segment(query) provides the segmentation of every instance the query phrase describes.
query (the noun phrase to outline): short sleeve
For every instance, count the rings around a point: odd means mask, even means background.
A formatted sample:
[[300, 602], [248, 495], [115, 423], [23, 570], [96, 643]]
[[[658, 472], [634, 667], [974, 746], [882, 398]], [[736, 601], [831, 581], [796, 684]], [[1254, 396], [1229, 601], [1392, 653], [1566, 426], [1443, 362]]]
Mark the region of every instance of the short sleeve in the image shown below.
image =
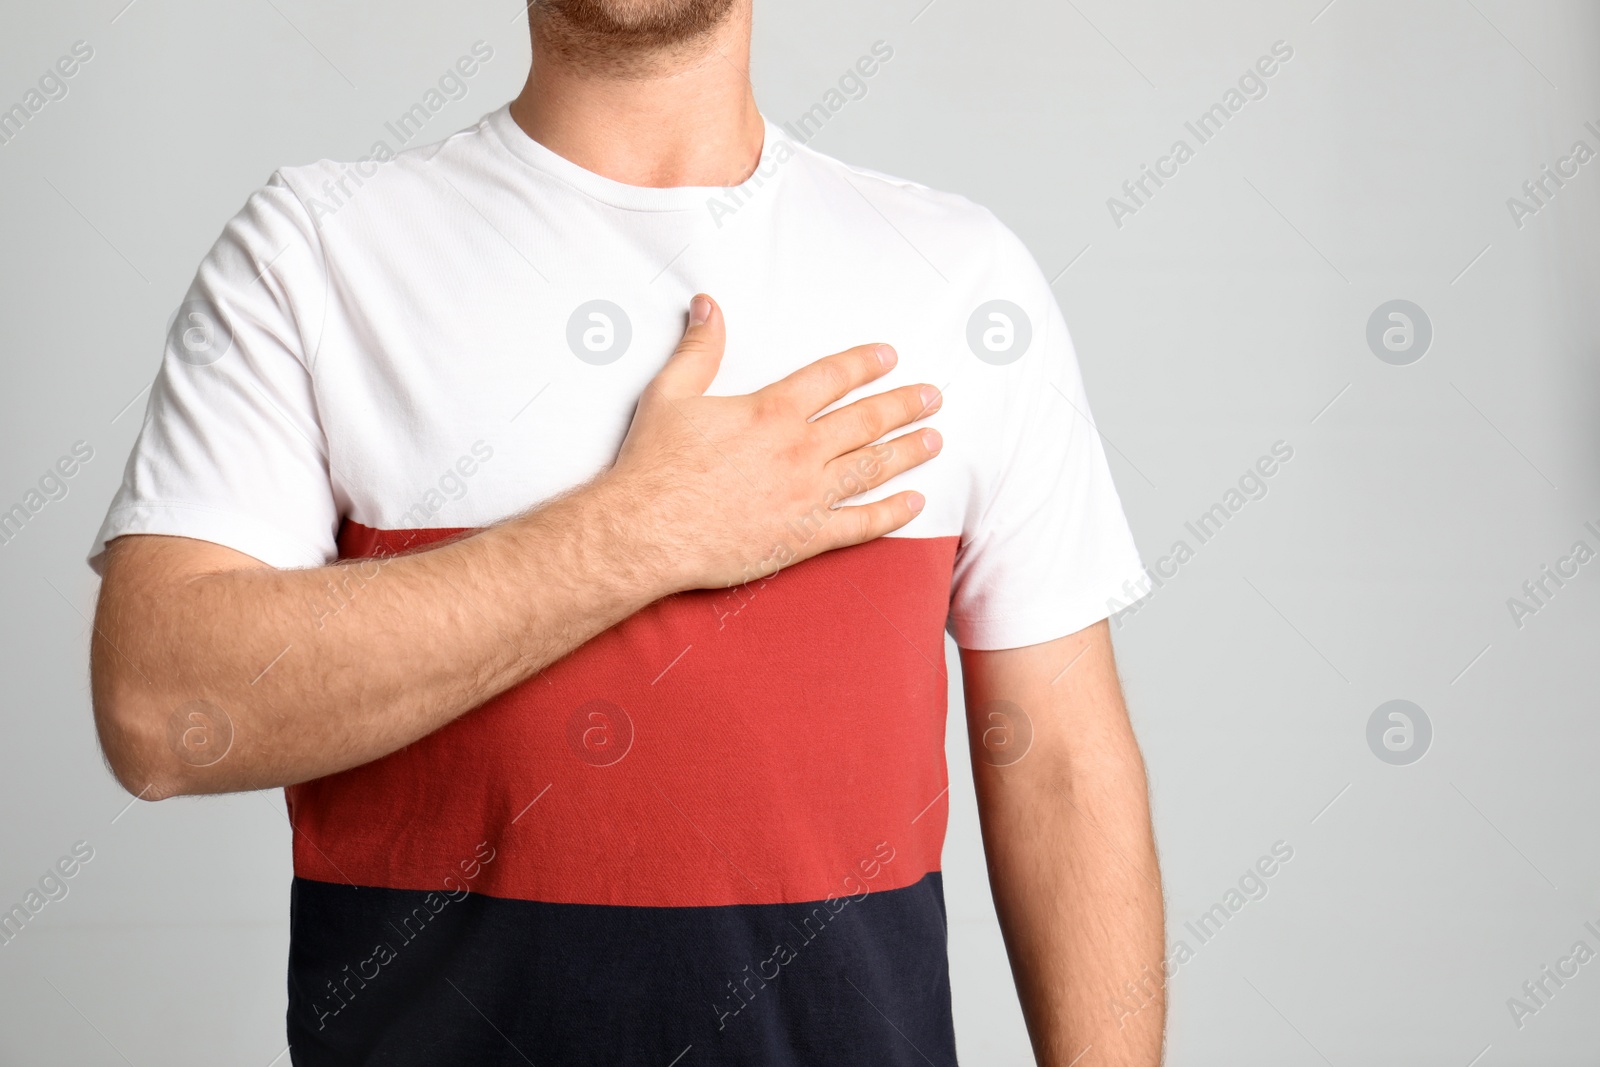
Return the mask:
[[327, 293], [321, 247], [309, 215], [279, 173], [232, 219], [203, 261], [167, 332], [164, 355], [124, 477], [92, 548], [88, 562], [99, 572], [107, 542], [125, 534], [177, 535], [222, 544], [279, 568], [322, 565], [334, 558], [338, 518], [311, 371]]
[[1004, 341], [1015, 344], [1023, 328], [1030, 334], [1025, 351], [1014, 363], [984, 368], [984, 373], [1004, 375], [993, 418], [1000, 445], [994, 465], [977, 479], [979, 498], [970, 509], [956, 555], [949, 630], [962, 649], [993, 650], [1036, 644], [1072, 634], [1107, 617], [1148, 592], [1148, 585], [1089, 406], [1064, 318], [1046, 282], [1026, 250], [1010, 234], [994, 288], [1008, 298], [995, 309]]

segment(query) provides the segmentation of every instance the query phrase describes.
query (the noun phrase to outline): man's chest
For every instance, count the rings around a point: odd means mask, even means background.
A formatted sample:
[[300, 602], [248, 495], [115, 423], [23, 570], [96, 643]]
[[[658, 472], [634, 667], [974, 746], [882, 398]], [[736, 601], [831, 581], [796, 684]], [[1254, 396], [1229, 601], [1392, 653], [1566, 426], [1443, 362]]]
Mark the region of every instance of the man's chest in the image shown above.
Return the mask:
[[577, 281], [467, 269], [451, 284], [424, 285], [407, 276], [379, 275], [332, 301], [313, 371], [334, 482], [350, 517], [373, 528], [473, 527], [512, 515], [588, 480], [611, 463], [627, 433], [637, 400], [679, 343], [692, 294], [703, 291], [717, 297], [728, 323], [726, 352], [710, 392], [727, 395], [754, 391], [821, 357], [863, 342], [889, 342], [902, 356], [893, 372], [845, 400], [918, 381], [933, 383], [946, 397], [933, 421], [947, 443], [938, 460], [881, 488], [879, 495], [915, 487], [931, 502], [913, 535], [944, 536], [958, 533], [976, 475], [995, 462], [994, 445], [1005, 416], [995, 376], [967, 350], [962, 301], [942, 291], [948, 283], [903, 277], [880, 263], [842, 264], [832, 273], [817, 271], [814, 252], [799, 265], [697, 253], [692, 247], [648, 278], [641, 263], [618, 264], [608, 280], [580, 271]]

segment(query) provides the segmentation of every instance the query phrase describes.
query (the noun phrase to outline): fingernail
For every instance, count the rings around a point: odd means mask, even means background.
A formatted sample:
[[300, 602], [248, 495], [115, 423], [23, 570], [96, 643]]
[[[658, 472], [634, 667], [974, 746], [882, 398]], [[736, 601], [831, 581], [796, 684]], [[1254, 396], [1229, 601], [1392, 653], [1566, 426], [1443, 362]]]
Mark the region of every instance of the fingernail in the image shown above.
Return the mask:
[[942, 403], [942, 395], [938, 389], [930, 385], [926, 385], [921, 388], [919, 395], [923, 405], [923, 415], [930, 414], [938, 410]]
[[705, 323], [709, 319], [711, 312], [711, 301], [704, 296], [697, 296], [691, 301], [690, 312], [690, 326], [697, 326]]
[[937, 454], [942, 448], [942, 435], [937, 431], [930, 428], [922, 431], [921, 436], [926, 450], [931, 454]]
[[881, 364], [885, 369], [892, 368], [897, 362], [898, 357], [896, 351], [890, 346], [886, 344], [881, 344], [877, 346], [876, 352]]
[[925, 507], [925, 499], [921, 493], [911, 492], [907, 498], [907, 504], [910, 511], [915, 514], [920, 512]]

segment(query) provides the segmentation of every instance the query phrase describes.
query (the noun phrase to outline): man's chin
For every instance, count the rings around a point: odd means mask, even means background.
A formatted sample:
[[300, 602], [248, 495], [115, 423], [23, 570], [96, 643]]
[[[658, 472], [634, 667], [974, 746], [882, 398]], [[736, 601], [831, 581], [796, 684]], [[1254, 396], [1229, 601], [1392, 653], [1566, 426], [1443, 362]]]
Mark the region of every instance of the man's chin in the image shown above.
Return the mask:
[[556, 45], [617, 59], [679, 50], [706, 38], [726, 19], [739, 0], [538, 0], [529, 10], [539, 34]]

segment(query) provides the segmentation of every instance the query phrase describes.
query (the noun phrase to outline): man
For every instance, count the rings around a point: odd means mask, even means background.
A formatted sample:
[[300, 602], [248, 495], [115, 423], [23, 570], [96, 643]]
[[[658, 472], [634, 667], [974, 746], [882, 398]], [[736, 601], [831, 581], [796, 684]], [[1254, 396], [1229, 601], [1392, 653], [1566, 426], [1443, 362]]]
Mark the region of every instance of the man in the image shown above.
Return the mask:
[[969, 202], [837, 163], [793, 142], [757, 111], [748, 80], [750, 0], [547, 0], [531, 8], [534, 66], [521, 96], [467, 131], [378, 165], [319, 164], [280, 171], [225, 229], [179, 312], [145, 423], [93, 559], [105, 574], [93, 651], [94, 704], [102, 743], [119, 781], [142, 798], [286, 786], [294, 831], [289, 1030], [295, 1064], [954, 1064], [940, 859], [946, 821], [944, 628], [960, 645], [991, 884], [1039, 1063], [1150, 1066], [1161, 1056], [1161, 905], [1141, 760], [1123, 708], [1104, 617], [1108, 600], [1142, 575], [1050, 289], [1015, 237]]

